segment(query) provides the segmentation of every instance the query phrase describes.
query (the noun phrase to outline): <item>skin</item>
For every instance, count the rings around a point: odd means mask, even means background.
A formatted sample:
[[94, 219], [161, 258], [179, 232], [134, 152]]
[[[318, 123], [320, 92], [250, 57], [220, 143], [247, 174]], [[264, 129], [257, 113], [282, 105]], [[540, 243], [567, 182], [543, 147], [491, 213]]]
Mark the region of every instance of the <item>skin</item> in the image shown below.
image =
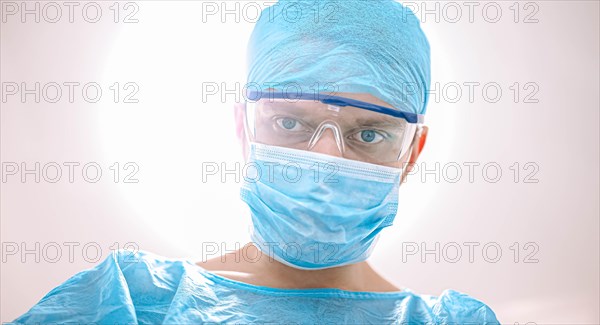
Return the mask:
[[[215, 274], [234, 280], [254, 285], [276, 288], [295, 289], [318, 288], [334, 288], [351, 291], [360, 291], [381, 292], [400, 291], [399, 288], [382, 277], [366, 261], [344, 266], [318, 270], [302, 270], [287, 266], [263, 254], [261, 258], [254, 258], [262, 255], [257, 247], [250, 242], [239, 250], [215, 258], [195, 263], [199, 266]], [[400, 167], [407, 163], [400, 182], [403, 182], [407, 175], [412, 169], [423, 149], [428, 132], [428, 128], [424, 125], [421, 133], [416, 134], [409, 150], [401, 159], [396, 167]], [[312, 151], [336, 156], [340, 156], [332, 131], [328, 129]], [[245, 134], [244, 110], [242, 105], [236, 105], [235, 110], [236, 129], [245, 158], [248, 146]], [[341, 93], [337, 95], [385, 106], [390, 107], [390, 105], [369, 94], [357, 94]]]

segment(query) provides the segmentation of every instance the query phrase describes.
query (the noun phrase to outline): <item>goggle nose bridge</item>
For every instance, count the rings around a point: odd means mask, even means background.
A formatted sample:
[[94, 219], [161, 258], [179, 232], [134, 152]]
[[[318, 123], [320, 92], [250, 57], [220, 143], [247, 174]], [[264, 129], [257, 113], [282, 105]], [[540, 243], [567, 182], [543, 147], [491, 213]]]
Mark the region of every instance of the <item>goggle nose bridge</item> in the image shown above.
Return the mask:
[[332, 130], [338, 149], [343, 156], [344, 152], [344, 143], [342, 133], [339, 125], [335, 121], [329, 120], [325, 120], [320, 123], [310, 140], [308, 149], [311, 150], [317, 143], [325, 131], [328, 129]]

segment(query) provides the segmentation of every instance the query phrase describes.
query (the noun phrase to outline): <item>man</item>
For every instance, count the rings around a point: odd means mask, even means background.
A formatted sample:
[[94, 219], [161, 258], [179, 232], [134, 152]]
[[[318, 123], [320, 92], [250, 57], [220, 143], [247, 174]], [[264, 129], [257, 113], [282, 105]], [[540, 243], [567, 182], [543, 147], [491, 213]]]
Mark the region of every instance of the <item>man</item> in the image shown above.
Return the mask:
[[255, 173], [246, 176], [240, 195], [250, 208], [252, 220], [252, 242], [225, 257], [198, 263], [161, 257], [145, 252], [117, 252], [95, 268], [81, 272], [50, 292], [26, 314], [17, 319], [16, 323], [51, 322], [179, 324], [203, 323], [262, 324], [499, 324], [492, 310], [480, 301], [453, 290], [446, 290], [438, 297], [419, 295], [406, 288], [399, 288], [376, 273], [366, 262], [382, 230], [393, 224], [398, 205], [398, 187], [423, 149], [428, 129], [423, 124], [430, 81], [429, 45], [414, 14], [393, 0], [295, 1], [282, 0], [262, 13], [251, 37], [248, 54], [248, 101], [236, 106], [236, 123], [245, 158]]

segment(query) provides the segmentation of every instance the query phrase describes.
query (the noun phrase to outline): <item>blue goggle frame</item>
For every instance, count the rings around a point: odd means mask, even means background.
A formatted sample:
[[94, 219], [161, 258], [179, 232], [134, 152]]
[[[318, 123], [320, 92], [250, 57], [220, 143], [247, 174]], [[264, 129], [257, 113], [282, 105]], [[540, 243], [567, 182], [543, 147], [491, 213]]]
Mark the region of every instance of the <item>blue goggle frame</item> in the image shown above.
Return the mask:
[[308, 100], [318, 101], [328, 105], [341, 106], [339, 107], [350, 106], [360, 108], [404, 119], [409, 123], [423, 123], [423, 115], [398, 110], [366, 102], [344, 97], [331, 95], [320, 93], [294, 94], [290, 94], [282, 92], [272, 91], [248, 91], [247, 96], [248, 100], [257, 101], [263, 98], [270, 99]]

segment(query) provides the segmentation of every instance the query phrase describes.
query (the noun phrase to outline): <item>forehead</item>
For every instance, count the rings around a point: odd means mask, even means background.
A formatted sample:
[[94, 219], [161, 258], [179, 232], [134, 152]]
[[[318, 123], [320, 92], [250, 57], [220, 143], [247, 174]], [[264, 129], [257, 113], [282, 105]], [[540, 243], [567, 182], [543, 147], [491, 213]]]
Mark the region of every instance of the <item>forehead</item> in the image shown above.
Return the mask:
[[[349, 106], [339, 107], [327, 104], [314, 100], [301, 100], [273, 99], [263, 98], [257, 102], [255, 107], [260, 108], [255, 112], [258, 118], [267, 118], [273, 116], [290, 116], [299, 117], [306, 120], [320, 120], [326, 118], [332, 118], [342, 122], [362, 123], [366, 124], [389, 125], [402, 125], [407, 122], [403, 119], [357, 107]], [[370, 95], [348, 94], [339, 94], [345, 97], [383, 106], [388, 104]]]
[[[330, 95], [348, 98], [357, 100], [369, 103], [390, 108], [395, 108], [393, 106], [386, 102], [370, 94], [366, 93], [342, 93], [344, 92], [337, 93], [325, 94], [323, 95]], [[262, 98], [256, 103], [262, 106], [270, 102], [272, 103], [275, 102], [279, 104], [283, 103], [288, 104], [291, 106], [295, 106], [294, 103], [300, 103], [305, 107], [310, 105], [317, 106], [323, 106], [324, 104], [314, 100], [300, 101], [280, 99], [276, 99]]]
[[349, 98], [369, 103], [373, 104], [390, 108], [394, 108], [393, 106], [377, 97], [370, 94], [364, 93], [336, 93], [332, 95]]

